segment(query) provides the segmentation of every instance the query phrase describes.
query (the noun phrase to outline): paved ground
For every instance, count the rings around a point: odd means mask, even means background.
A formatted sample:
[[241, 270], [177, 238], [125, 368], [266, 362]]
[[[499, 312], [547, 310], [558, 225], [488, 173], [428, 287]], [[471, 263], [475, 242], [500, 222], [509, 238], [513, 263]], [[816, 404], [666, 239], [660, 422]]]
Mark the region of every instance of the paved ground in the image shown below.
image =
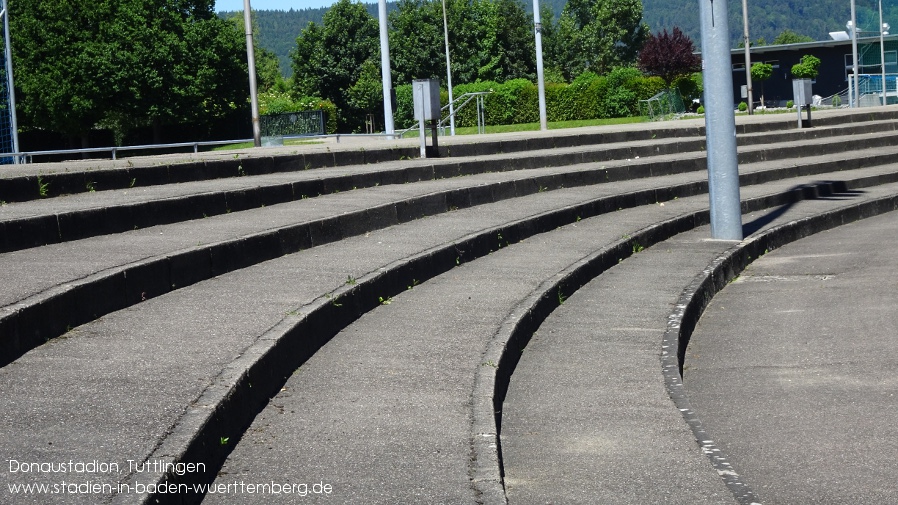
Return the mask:
[[898, 216], [895, 212], [840, 227], [787, 245], [760, 258], [713, 299], [692, 338], [685, 364], [684, 381], [692, 404], [713, 439], [765, 504], [878, 504], [895, 503], [898, 496], [898, 381], [895, 348], [898, 343]]

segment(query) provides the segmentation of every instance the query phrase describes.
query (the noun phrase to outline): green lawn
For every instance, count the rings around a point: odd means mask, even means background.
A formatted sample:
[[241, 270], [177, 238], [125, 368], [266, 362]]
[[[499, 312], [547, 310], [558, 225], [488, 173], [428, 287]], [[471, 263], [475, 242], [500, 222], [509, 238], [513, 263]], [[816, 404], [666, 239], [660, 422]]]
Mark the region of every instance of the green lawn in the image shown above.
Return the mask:
[[[643, 116], [635, 117], [584, 120], [549, 122], [547, 125], [549, 129], [560, 129], [634, 123], [647, 122], [648, 118]], [[538, 123], [530, 123], [507, 125], [487, 125], [485, 128], [485, 133], [504, 133], [526, 131], [538, 131], [541, 125]], [[456, 135], [470, 135], [479, 134], [478, 129], [475, 125], [474, 127], [456, 127]], [[418, 130], [412, 130], [406, 133], [405, 138], [418, 136]]]
[[[567, 121], [551, 122], [547, 125], [549, 129], [560, 129], [634, 123], [649, 122], [646, 116], [634, 117], [602, 119]], [[541, 128], [539, 122], [509, 125], [487, 125], [484, 133], [504, 133], [526, 131], [537, 131]], [[213, 147], [212, 151], [250, 148], [254, 146], [251, 142]], [[321, 143], [321, 141], [293, 139], [285, 139], [285, 146], [313, 144]], [[478, 127], [456, 127], [456, 135], [473, 135], [478, 134]], [[412, 138], [418, 136], [418, 130], [414, 129], [406, 133], [404, 138]]]

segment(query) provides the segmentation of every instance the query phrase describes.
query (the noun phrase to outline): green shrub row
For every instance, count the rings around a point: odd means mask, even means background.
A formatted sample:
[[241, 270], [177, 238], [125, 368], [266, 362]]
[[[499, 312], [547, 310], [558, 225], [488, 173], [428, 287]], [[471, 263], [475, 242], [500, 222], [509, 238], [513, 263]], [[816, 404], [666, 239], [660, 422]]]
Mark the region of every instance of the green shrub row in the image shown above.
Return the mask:
[[[570, 84], [548, 83], [545, 89], [547, 120], [551, 122], [637, 116], [639, 100], [647, 99], [664, 89], [664, 82], [658, 77], [645, 77], [636, 68], [620, 68], [603, 77], [590, 72], [583, 73]], [[516, 79], [502, 83], [487, 81], [455, 86], [453, 92], [455, 100], [467, 93], [489, 92], [484, 98], [486, 125], [499, 125], [539, 122], [538, 93], [537, 85], [525, 79]], [[406, 128], [414, 125], [412, 84], [396, 87], [397, 107], [395, 118], [397, 128]], [[456, 126], [477, 126], [476, 100], [472, 99], [464, 106], [464, 100], [457, 102]], [[444, 105], [448, 103], [448, 91], [441, 91], [441, 101]]]

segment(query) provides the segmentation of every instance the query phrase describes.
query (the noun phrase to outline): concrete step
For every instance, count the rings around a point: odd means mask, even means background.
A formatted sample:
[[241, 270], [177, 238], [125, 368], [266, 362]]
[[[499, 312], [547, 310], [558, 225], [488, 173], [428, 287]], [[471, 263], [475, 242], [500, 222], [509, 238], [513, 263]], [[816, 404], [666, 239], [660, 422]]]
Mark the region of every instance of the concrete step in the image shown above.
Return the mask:
[[[628, 191], [639, 198], [617, 202], [617, 207], [628, 207], [639, 201], [659, 201], [706, 192], [706, 181], [695, 158], [668, 156], [649, 160], [631, 160], [604, 165], [584, 164], [574, 166], [499, 173], [355, 191], [189, 222], [2, 254], [4, 284], [11, 287], [0, 296], [0, 365], [71, 328], [111, 312], [210, 277], [313, 246], [441, 212], [562, 188], [614, 182], [614, 186], [600, 190], [606, 195]], [[868, 150], [863, 157], [848, 153], [805, 158], [800, 165], [766, 162], [742, 166], [742, 184], [747, 185], [784, 178], [873, 165], [872, 172], [862, 172], [857, 177], [893, 178], [891, 168], [876, 165], [893, 160], [898, 148]], [[44, 268], [35, 273], [34, 264], [57, 265], [64, 256], [65, 268], [56, 269]]]
[[[249, 177], [267, 174], [299, 172], [312, 169], [374, 165], [417, 158], [417, 150], [412, 141], [391, 141], [354, 149], [347, 146], [298, 146], [292, 149], [237, 151], [138, 158], [121, 161], [95, 160], [49, 164], [7, 166], [0, 174], [0, 202], [22, 202], [83, 193], [95, 193], [114, 190], [129, 190], [160, 185]], [[569, 132], [527, 132], [515, 135], [452, 137], [444, 140], [443, 155], [457, 162], [465, 158], [500, 154], [588, 150], [610, 153], [609, 146], [644, 142], [676, 144], [678, 138], [704, 139], [703, 122], [692, 120], [676, 123], [655, 123], [573, 130]], [[828, 136], [892, 130], [896, 114], [886, 108], [873, 114], [850, 111], [831, 111], [817, 120], [815, 129], [795, 129], [792, 122], [783, 117], [767, 118], [761, 123], [744, 117], [736, 129], [745, 144], [758, 143], [792, 142]], [[317, 194], [309, 189], [305, 194]]]
[[[290, 372], [340, 328], [387, 299], [396, 300], [408, 287], [501, 246], [503, 239], [513, 243], [535, 231], [549, 231], [568, 221], [575, 228], [588, 218], [588, 206], [559, 201], [559, 194], [541, 193], [520, 199], [449, 213], [302, 252], [213, 279], [107, 316], [33, 351], [1, 370], [4, 423], [10, 427], [6, 443], [10, 454], [23, 454], [21, 461], [45, 457], [77, 459], [93, 453], [102, 461], [215, 461], [243, 431], [243, 427], [270, 394], [277, 392]], [[652, 213], [656, 222], [661, 211], [676, 217], [688, 205], [705, 206], [702, 196], [632, 210]], [[157, 482], [166, 472], [131, 472], [115, 474], [116, 482], [136, 488], [136, 484]], [[634, 230], [629, 238], [623, 230], [611, 262], [626, 254], [635, 240], [650, 245], [652, 236]], [[39, 414], [27, 400], [35, 395], [21, 384], [39, 384], [44, 408]], [[667, 227], [668, 234], [708, 213], [701, 211], [699, 216], [688, 214]], [[177, 482], [188, 483], [209, 477], [205, 474], [177, 475]], [[76, 403], [89, 421], [66, 414]], [[142, 496], [120, 494], [122, 502], [141, 501]], [[616, 213], [598, 219], [608, 225], [618, 222]], [[528, 217], [513, 225], [508, 222], [514, 212]], [[532, 215], [541, 206], [550, 210], [543, 215]], [[61, 371], [47, 377], [47, 366]], [[566, 221], [552, 221], [551, 216], [565, 216]], [[458, 238], [445, 241], [451, 229]], [[550, 239], [547, 245], [565, 251]], [[95, 377], [87, 384], [77, 377]], [[540, 256], [533, 258], [537, 265], [545, 260]], [[108, 349], [118, 349], [111, 360]], [[585, 217], [578, 223], [574, 212]], [[72, 383], [82, 384], [73, 392]]]
[[[503, 154], [466, 160], [411, 160], [401, 163], [386, 163], [319, 170], [298, 171], [115, 190], [91, 192], [59, 198], [50, 198], [0, 206], [0, 252], [5, 252], [159, 225], [253, 209], [329, 194], [359, 189], [498, 172], [639, 160], [636, 165], [645, 168], [657, 162], [658, 166], [619, 175], [617, 170], [605, 177], [610, 181], [620, 178], [639, 177], [691, 170], [704, 170], [704, 139], [684, 139], [675, 137], [671, 139], [653, 139], [598, 146], [586, 150], [581, 146], [523, 153]], [[739, 161], [743, 164], [759, 161], [832, 154], [850, 162], [847, 152], [893, 146], [897, 134], [888, 130], [896, 123], [879, 121], [811, 130], [796, 130], [761, 134], [746, 138], [746, 145], [740, 148]], [[874, 127], [879, 132], [875, 135], [867, 135]], [[672, 155], [677, 163], [669, 164]]]
[[[499, 359], [489, 360], [492, 340], [505, 333], [510, 322], [541, 311], [539, 305], [558, 305], [571, 289], [564, 274], [589, 262], [594, 274], [639, 251], [633, 244], [650, 244], [666, 233], [641, 224], [664, 222], [663, 215], [674, 209], [653, 206], [592, 218], [517, 243], [433, 279], [390, 300], [342, 330], [288, 379], [277, 395], [251, 425], [213, 484], [222, 489], [248, 482], [269, 482], [279, 478], [292, 482], [324, 482], [337, 495], [351, 502], [362, 496], [375, 503], [407, 502], [438, 496], [440, 501], [459, 503], [489, 502], [490, 489], [481, 478], [489, 472], [490, 459], [480, 452], [472, 462], [469, 449], [495, 439], [495, 430], [483, 432], [477, 410], [479, 370], [492, 371], [520, 355], [520, 350], [502, 341]], [[692, 439], [688, 429], [666, 395], [660, 362], [652, 360], [654, 375], [645, 380], [653, 386], [655, 407], [636, 402], [645, 426], [657, 420], [662, 405], [668, 407], [665, 423], [621, 453], [630, 457], [629, 468], [642, 468], [642, 463], [652, 458], [667, 480], [651, 487], [651, 476], [638, 479], [620, 478], [623, 468], [607, 477], [616, 481], [608, 497], [626, 498], [618, 489], [627, 486], [635, 504], [664, 499], [704, 503], [733, 503], [733, 498]], [[712, 242], [701, 255], [695, 246], [676, 255], [665, 251], [664, 255], [690, 258], [693, 269], [682, 262], [667, 266], [679, 272], [680, 280], [659, 284], [672, 289], [671, 300], [717, 254], [733, 246], [728, 243]], [[564, 502], [593, 503], [598, 493], [575, 477], [557, 485], [532, 504], [564, 496]], [[544, 400], [557, 390], [545, 387], [547, 381], [565, 390], [570, 383], [559, 377], [543, 377]], [[888, 199], [892, 209], [898, 201], [897, 184], [868, 199]], [[548, 444], [570, 458], [575, 440]], [[614, 420], [616, 414], [605, 408], [588, 426]], [[671, 305], [663, 302], [659, 333], [663, 333]], [[532, 453], [523, 459], [541, 469], [544, 460]], [[552, 418], [541, 428], [558, 442]], [[669, 206], [703, 205], [693, 197]], [[577, 372], [595, 377], [594, 368], [573, 366]], [[225, 495], [208, 495], [209, 503], [226, 503]], [[577, 469], [588, 474], [595, 469], [579, 459]], [[248, 497], [248, 503], [265, 503], [269, 496]], [[472, 491], [463, 477], [474, 474], [476, 487]], [[623, 297], [627, 302], [639, 303], [639, 292]], [[845, 202], [834, 199], [825, 202], [831, 207], [845, 206]], [[649, 356], [657, 360], [661, 341]], [[630, 356], [631, 348], [621, 350], [619, 356]], [[552, 364], [563, 369], [570, 361]], [[632, 399], [631, 390], [618, 393]], [[651, 275], [646, 275], [647, 285], [653, 285]]]
[[[608, 260], [622, 260], [638, 248], [707, 219], [707, 211], [680, 212], [688, 205], [706, 206], [706, 197], [700, 182], [683, 173], [667, 179], [624, 180], [617, 183], [542, 191], [542, 187], [496, 179], [487, 199], [472, 189], [466, 195], [468, 206], [453, 211], [444, 197], [401, 196], [419, 207], [397, 210], [395, 193], [390, 213], [377, 209], [370, 200], [399, 188], [378, 188], [324, 197], [296, 203], [321, 213], [317, 226], [293, 220], [276, 225], [261, 216], [274, 207], [187, 223], [142, 230], [146, 241], [135, 241], [129, 233], [4, 254], [0, 261], [22, 254], [12, 285], [31, 281], [36, 272], [51, 272], [31, 285], [32, 299], [8, 304], [9, 314], [28, 313], [28, 319], [0, 319], [0, 330], [19, 339], [24, 323], [43, 329], [67, 309], [86, 314], [90, 321], [0, 367], [0, 395], [4, 427], [4, 453], [19, 455], [17, 461], [97, 460], [122, 464], [122, 470], [100, 475], [98, 481], [131, 486], [165, 480], [182, 483], [208, 482], [240, 434], [295, 369], [337, 333], [364, 314], [374, 315], [429, 284], [428, 280], [471, 262], [470, 267], [530, 242], [553, 241], [556, 228], [595, 219], [614, 229], [620, 216], [671, 212], [677, 216], [643, 229], [631, 225], [604, 254]], [[805, 187], [816, 178], [807, 176], [743, 189], [748, 211], [822, 193]], [[139, 471], [125, 468], [128, 461], [209, 461], [205, 472]], [[826, 181], [856, 178], [864, 185], [888, 182], [894, 171], [883, 165], [855, 173], [819, 174]], [[480, 454], [477, 464], [465, 467], [476, 475], [474, 493], [490, 494], [488, 473], [499, 475], [488, 454]], [[35, 253], [68, 246], [73, 253], [89, 242], [96, 248], [77, 265], [58, 254], [39, 258]], [[115, 488], [104, 500], [125, 503], [139, 503], [149, 496]], [[889, 197], [890, 185], [860, 193], [858, 198]], [[470, 427], [469, 449], [490, 438]], [[169, 292], [173, 271], [190, 287]], [[827, 182], [819, 186], [824, 193], [852, 188]], [[475, 395], [474, 417], [484, 422], [479, 401], [490, 398]], [[381, 224], [366, 231], [357, 221], [360, 216]], [[528, 256], [536, 269], [552, 254]], [[105, 288], [79, 292], [68, 283]], [[345, 214], [345, 203], [356, 202], [358, 214]], [[551, 276], [522, 280], [543, 285]], [[54, 475], [30, 476], [52, 484]], [[477, 361], [474, 372], [494, 368]], [[502, 262], [510, 277], [519, 269]], [[108, 267], [97, 270], [95, 261], [101, 257]], [[485, 357], [490, 352], [491, 340], [483, 341]], [[276, 205], [285, 216], [296, 210]], [[26, 312], [40, 305], [54, 310]], [[377, 368], [358, 365], [360, 374]], [[142, 259], [155, 266], [134, 267]], [[440, 212], [424, 220], [430, 208]], [[516, 188], [529, 188], [514, 199]], [[152, 499], [172, 499], [157, 492]], [[486, 178], [518, 174], [485, 174]], [[142, 249], [142, 257], [129, 256]]]

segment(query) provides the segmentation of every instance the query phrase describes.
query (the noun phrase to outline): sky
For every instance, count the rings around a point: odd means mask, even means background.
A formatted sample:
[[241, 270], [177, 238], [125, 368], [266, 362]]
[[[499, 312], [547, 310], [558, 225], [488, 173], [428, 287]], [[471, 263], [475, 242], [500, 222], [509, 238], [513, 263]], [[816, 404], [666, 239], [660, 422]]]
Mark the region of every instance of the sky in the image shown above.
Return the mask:
[[[338, 0], [250, 0], [252, 10], [287, 10], [291, 9], [298, 10], [306, 8], [311, 8], [328, 7], [334, 4]], [[215, 12], [228, 11], [243, 11], [244, 0], [215, 0]], [[374, 0], [365, 0], [373, 2]]]

